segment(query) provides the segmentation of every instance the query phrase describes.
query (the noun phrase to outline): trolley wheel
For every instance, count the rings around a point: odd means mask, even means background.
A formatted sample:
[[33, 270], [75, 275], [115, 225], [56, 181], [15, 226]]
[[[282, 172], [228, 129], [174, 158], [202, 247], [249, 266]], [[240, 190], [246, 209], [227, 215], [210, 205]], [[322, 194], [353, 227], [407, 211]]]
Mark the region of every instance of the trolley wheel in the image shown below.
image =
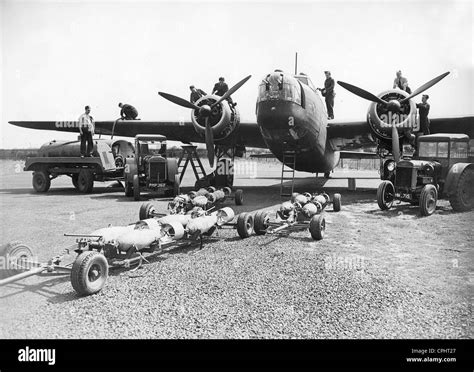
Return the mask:
[[75, 291], [80, 295], [90, 295], [99, 292], [104, 286], [108, 277], [108, 264], [104, 255], [94, 251], [85, 251], [78, 255], [72, 266], [71, 277], [71, 283]]
[[47, 171], [44, 170], [34, 171], [33, 174], [32, 185], [36, 192], [41, 193], [47, 192], [49, 189], [51, 185], [51, 180]]
[[420, 211], [422, 216], [429, 216], [433, 214], [436, 209], [436, 207], [438, 196], [437, 188], [433, 185], [429, 184], [425, 185], [421, 192], [419, 200]]
[[[3, 278], [15, 275], [19, 273], [24, 272], [28, 267], [28, 263], [25, 261], [30, 261], [34, 258], [33, 250], [28, 246], [20, 242], [10, 242], [0, 247], [0, 256], [4, 258], [3, 262], [5, 265], [1, 271], [0, 269], [0, 278]], [[25, 267], [26, 266], [25, 270], [18, 267]]]
[[311, 235], [314, 240], [321, 240], [324, 238], [326, 223], [325, 225], [325, 220], [324, 215], [320, 214], [321, 215], [314, 215], [310, 221], [309, 230]]
[[242, 205], [244, 200], [243, 194], [243, 190], [241, 189], [237, 189], [235, 193], [235, 204], [238, 205]]
[[133, 177], [133, 194], [135, 202], [140, 200], [140, 192], [139, 177], [136, 173]]
[[341, 209], [341, 194], [337, 193], [333, 195], [333, 208], [334, 212], [339, 212]]
[[386, 210], [390, 209], [393, 204], [394, 199], [395, 195], [395, 190], [394, 186], [391, 181], [385, 180], [378, 186], [377, 193], [377, 199], [378, 205], [381, 210]]
[[155, 211], [156, 211], [154, 205], [151, 203], [143, 203], [140, 208], [139, 211], [139, 220], [143, 220], [147, 219], [152, 218]]
[[255, 214], [254, 223], [254, 229], [256, 234], [258, 235], [262, 235], [266, 234], [266, 231], [268, 227], [269, 213], [268, 211], [259, 211]]
[[238, 216], [237, 223], [237, 231], [239, 236], [243, 239], [248, 237], [251, 235], [254, 228], [254, 220], [253, 216], [249, 213], [242, 213]]
[[79, 172], [78, 177], [78, 188], [76, 189], [82, 193], [91, 193], [93, 189], [93, 185], [94, 181], [93, 173], [89, 170], [83, 169]]
[[207, 186], [207, 191], [210, 193], [214, 193], [217, 189], [213, 186], [209, 186], [208, 188]]

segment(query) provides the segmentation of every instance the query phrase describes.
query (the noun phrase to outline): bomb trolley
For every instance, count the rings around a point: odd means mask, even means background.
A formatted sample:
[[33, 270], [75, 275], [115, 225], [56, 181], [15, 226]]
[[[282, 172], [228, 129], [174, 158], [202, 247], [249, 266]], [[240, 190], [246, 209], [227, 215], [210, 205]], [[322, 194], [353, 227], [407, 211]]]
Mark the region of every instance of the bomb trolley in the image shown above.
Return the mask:
[[309, 230], [312, 238], [315, 240], [320, 240], [324, 238], [326, 226], [325, 217], [323, 213], [327, 206], [332, 205], [335, 212], [339, 212], [341, 208], [341, 195], [336, 193], [331, 200], [327, 193], [316, 194], [305, 193], [303, 194], [294, 193], [290, 201], [282, 203], [279, 209], [276, 213], [275, 220], [270, 220], [271, 212], [263, 210], [257, 212], [254, 217], [251, 213], [243, 213], [238, 217], [237, 226], [238, 233], [241, 238], [245, 238], [251, 235], [253, 230], [258, 235], [272, 234], [287, 235], [293, 232]]

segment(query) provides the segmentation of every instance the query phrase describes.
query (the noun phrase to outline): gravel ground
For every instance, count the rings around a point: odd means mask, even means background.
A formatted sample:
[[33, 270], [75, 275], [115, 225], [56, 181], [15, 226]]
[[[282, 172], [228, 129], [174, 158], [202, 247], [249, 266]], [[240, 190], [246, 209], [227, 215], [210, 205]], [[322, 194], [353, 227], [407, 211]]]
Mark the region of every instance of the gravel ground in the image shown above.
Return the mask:
[[[324, 241], [314, 242], [306, 231], [292, 234], [288, 237], [254, 236], [245, 240], [237, 239], [235, 230], [221, 230], [218, 238], [207, 241], [201, 251], [198, 246], [175, 250], [160, 256], [135, 272], [115, 269], [103, 291], [96, 295], [80, 298], [73, 291], [67, 276], [48, 276], [32, 278], [0, 288], [2, 320], [0, 326], [0, 338], [472, 338], [473, 263], [473, 230], [474, 212], [454, 214], [447, 202], [440, 202], [437, 212], [429, 218], [420, 218], [417, 209], [406, 205], [398, 206], [387, 213], [379, 210], [375, 201], [375, 191], [378, 181], [373, 181], [371, 188], [351, 193], [331, 186], [328, 192], [343, 191], [343, 209], [340, 213], [326, 212], [327, 232]], [[104, 188], [88, 196], [78, 196], [65, 188], [59, 188], [46, 195], [36, 195], [29, 192], [30, 175], [8, 173], [9, 189], [2, 185], [2, 243], [19, 238], [38, 249], [41, 260], [53, 255], [70, 240], [61, 236], [63, 232], [89, 231], [108, 223], [123, 224], [135, 221], [140, 203], [123, 200], [120, 191]], [[264, 181], [253, 179], [254, 186], [245, 188], [246, 203], [237, 212], [266, 208], [272, 210], [278, 201], [278, 184], [270, 177]], [[314, 178], [298, 180], [298, 187], [304, 192], [314, 186]], [[273, 196], [262, 199], [262, 193]], [[165, 200], [157, 204], [164, 208]]]

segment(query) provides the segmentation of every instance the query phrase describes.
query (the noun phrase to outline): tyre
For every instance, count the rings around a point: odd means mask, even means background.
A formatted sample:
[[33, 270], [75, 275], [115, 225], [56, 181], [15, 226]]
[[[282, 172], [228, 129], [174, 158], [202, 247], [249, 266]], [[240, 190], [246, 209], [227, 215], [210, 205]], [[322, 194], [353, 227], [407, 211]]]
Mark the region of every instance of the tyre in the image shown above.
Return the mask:
[[377, 193], [377, 201], [378, 205], [381, 210], [387, 210], [391, 208], [392, 207], [395, 195], [395, 189], [393, 183], [389, 181], [385, 180], [378, 186]]
[[173, 192], [173, 196], [178, 196], [180, 193], [180, 177], [177, 173], [174, 177]]
[[238, 205], [243, 205], [244, 198], [243, 195], [243, 190], [241, 189], [237, 189], [235, 193], [235, 204]]
[[75, 173], [71, 175], [72, 182], [73, 184], [76, 189], [78, 189], [79, 185], [78, 187], [78, 175], [79, 174]]
[[243, 213], [238, 216], [237, 223], [237, 231], [239, 236], [243, 239], [248, 237], [251, 236], [254, 226], [254, 221], [253, 216], [249, 213]]
[[454, 211], [466, 211], [474, 209], [474, 168], [466, 168], [458, 179], [457, 183], [453, 185], [454, 189], [449, 198], [450, 203]]
[[125, 190], [125, 195], [126, 197], [130, 197], [133, 196], [133, 184], [127, 181], [125, 181], [124, 192]]
[[339, 212], [341, 209], [341, 195], [339, 193], [335, 193], [333, 197], [333, 208], [334, 212]]
[[75, 291], [80, 295], [90, 295], [99, 292], [105, 285], [108, 275], [108, 264], [104, 255], [94, 251], [86, 251], [79, 254], [73, 264], [71, 274], [71, 283]]
[[89, 170], [82, 169], [79, 173], [78, 175], [78, 179], [77, 183], [78, 185], [77, 189], [82, 193], [91, 193], [93, 189], [94, 178], [93, 177], [93, 173]]
[[321, 240], [324, 238], [325, 230], [325, 220], [324, 215], [320, 214], [322, 215], [314, 215], [310, 221], [309, 229], [311, 236], [314, 240]]
[[430, 184], [425, 186], [422, 190], [420, 195], [419, 202], [420, 211], [422, 216], [428, 216], [433, 214], [436, 209], [436, 205], [438, 196], [437, 190], [435, 186]]
[[140, 192], [139, 177], [138, 175], [134, 175], [133, 178], [133, 194], [135, 202], [140, 200]]
[[18, 266], [23, 267], [28, 267], [29, 265], [27, 261], [31, 261], [34, 257], [33, 250], [25, 244], [18, 242], [13, 242], [6, 244], [0, 248], [0, 256], [3, 257], [4, 266], [0, 272], [0, 278], [8, 277], [25, 271], [25, 269], [18, 268]]
[[156, 210], [153, 204], [151, 203], [146, 203], [142, 204], [139, 210], [139, 220], [144, 220], [146, 219], [153, 218], [154, 214], [154, 213]]
[[259, 211], [255, 214], [254, 223], [254, 229], [256, 234], [258, 235], [262, 235], [266, 234], [266, 231], [268, 227], [269, 213], [268, 211]]
[[43, 193], [48, 191], [50, 187], [51, 183], [51, 180], [48, 172], [43, 170], [41, 170], [33, 172], [33, 176], [32, 183], [34, 190], [39, 193]]

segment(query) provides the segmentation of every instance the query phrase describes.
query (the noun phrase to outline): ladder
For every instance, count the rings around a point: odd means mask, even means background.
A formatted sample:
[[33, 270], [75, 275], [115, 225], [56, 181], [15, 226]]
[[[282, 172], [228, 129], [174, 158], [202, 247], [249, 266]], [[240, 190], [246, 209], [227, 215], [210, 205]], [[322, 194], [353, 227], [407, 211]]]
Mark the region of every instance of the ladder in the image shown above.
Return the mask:
[[[285, 196], [291, 196], [294, 191], [294, 182], [296, 159], [296, 151], [292, 150], [284, 150], [283, 152], [282, 167], [281, 176], [280, 195], [281, 197]], [[289, 181], [289, 184], [285, 184], [285, 183]]]
[[191, 145], [182, 145], [183, 151], [178, 161], [178, 173], [180, 173], [180, 183], [183, 178], [188, 165], [190, 163], [192, 167], [196, 180], [198, 180], [206, 175], [204, 168], [200, 159], [199, 158], [196, 150], [197, 146]]

